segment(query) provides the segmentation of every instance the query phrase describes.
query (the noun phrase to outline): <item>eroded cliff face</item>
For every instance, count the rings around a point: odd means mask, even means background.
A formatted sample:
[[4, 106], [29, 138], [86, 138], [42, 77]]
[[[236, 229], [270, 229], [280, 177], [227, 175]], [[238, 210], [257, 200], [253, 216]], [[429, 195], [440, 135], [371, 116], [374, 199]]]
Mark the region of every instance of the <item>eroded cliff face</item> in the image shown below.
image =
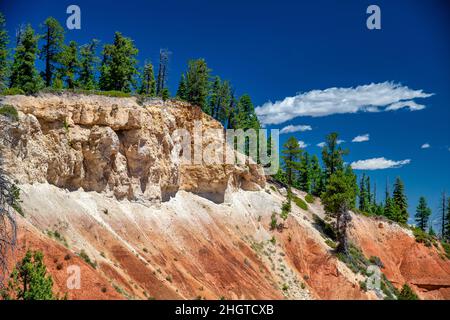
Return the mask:
[[[55, 281], [54, 288], [61, 296], [67, 293], [70, 299], [119, 299], [123, 298], [192, 299], [378, 299], [383, 297], [372, 291], [366, 292], [359, 287], [365, 276], [355, 273], [338, 260], [315, 222], [315, 216], [325, 217], [319, 198], [305, 210], [294, 205], [281, 230], [270, 230], [271, 215], [280, 213], [285, 194], [278, 186], [267, 183], [260, 168], [255, 165], [188, 165], [180, 163], [174, 154], [180, 154], [173, 131], [182, 128], [192, 132], [195, 120], [201, 122], [204, 135], [203, 145], [218, 141], [216, 136], [207, 134], [208, 129], [223, 129], [219, 124], [196, 108], [180, 102], [149, 101], [140, 105], [134, 98], [114, 98], [74, 95], [44, 95], [36, 97], [13, 96], [2, 98], [1, 103], [13, 105], [19, 112], [19, 122], [0, 115], [0, 147], [7, 171], [20, 187], [24, 218], [19, 216], [19, 242], [15, 258], [19, 259], [27, 249], [43, 250], [47, 266]], [[411, 233], [395, 224], [354, 214], [349, 233], [352, 240], [367, 256], [378, 256], [384, 264], [382, 271], [397, 288], [408, 282], [425, 299], [449, 299], [450, 264], [441, 251], [416, 242]], [[67, 288], [69, 266], [80, 266], [81, 286], [76, 289]], [[94, 268], [78, 257], [82, 250], [97, 264]], [[292, 189], [297, 196], [304, 199], [305, 193]]]
[[195, 123], [201, 125], [202, 141], [198, 144], [204, 148], [215, 143], [221, 144], [220, 138], [211, 129], [221, 130], [222, 126], [198, 108], [183, 102], [151, 100], [144, 104], [138, 104], [135, 98], [119, 98], [66, 94], [60, 96], [44, 94], [37, 97], [13, 96], [3, 97], [1, 103], [14, 106], [19, 111], [19, 122], [12, 122], [4, 117], [0, 118], [1, 134], [6, 138], [1, 149], [8, 172], [20, 183], [47, 182], [56, 186], [72, 190], [82, 189], [86, 191], [94, 191], [114, 195], [117, 199], [166, 201], [179, 190], [185, 190], [206, 196], [219, 202], [223, 201], [226, 189], [241, 188], [256, 191], [265, 185], [263, 171], [257, 165], [242, 166], [227, 164], [203, 164], [181, 163], [181, 138], [175, 135], [176, 130], [187, 130], [191, 135], [191, 144], [194, 144], [193, 128]]

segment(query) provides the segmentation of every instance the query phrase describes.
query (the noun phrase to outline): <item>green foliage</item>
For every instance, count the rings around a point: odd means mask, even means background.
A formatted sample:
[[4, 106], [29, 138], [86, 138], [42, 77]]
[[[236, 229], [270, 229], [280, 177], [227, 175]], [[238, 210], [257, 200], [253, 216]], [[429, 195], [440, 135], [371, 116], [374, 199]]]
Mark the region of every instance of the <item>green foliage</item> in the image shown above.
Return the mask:
[[427, 205], [426, 199], [422, 196], [419, 200], [419, 203], [416, 209], [415, 221], [416, 221], [418, 228], [419, 228], [423, 231], [425, 231], [427, 227], [428, 223], [428, 220], [431, 215], [431, 210]]
[[187, 98], [187, 87], [186, 78], [184, 74], [184, 72], [181, 76], [180, 80], [176, 94], [176, 98], [183, 100], [186, 100]]
[[33, 29], [29, 24], [21, 34], [18, 40], [19, 41], [15, 51], [10, 80], [10, 88], [17, 88], [22, 90], [27, 94], [36, 93], [42, 86], [41, 80], [35, 67], [35, 61], [37, 56], [38, 50], [37, 44], [38, 38]]
[[271, 236], [273, 237], [269, 240], [273, 246], [274, 245], [276, 244], [276, 240], [275, 236]]
[[419, 299], [416, 293], [406, 284], [404, 284], [398, 296], [398, 300], [419, 300]]
[[45, 82], [45, 87], [51, 87], [53, 82], [56, 71], [61, 60], [61, 56], [64, 49], [63, 47], [64, 43], [64, 30], [63, 28], [56, 19], [52, 17], [48, 17], [45, 21], [43, 25], [44, 33], [42, 36], [44, 43], [40, 51], [40, 58], [44, 60], [45, 66], [45, 70], [43, 73], [43, 78]]
[[161, 96], [163, 101], [167, 101], [170, 97], [170, 93], [168, 89], [169, 88], [163, 88], [161, 92]]
[[284, 202], [282, 204], [280, 217], [284, 220], [286, 220], [288, 217], [289, 213], [291, 210], [291, 200], [288, 196], [288, 199]]
[[7, 88], [1, 92], [1, 95], [24, 95], [25, 93], [22, 89], [18, 88]]
[[0, 115], [2, 115], [6, 116], [12, 120], [14, 121], [18, 121], [19, 119], [18, 110], [17, 112], [16, 108], [10, 105], [0, 105]]
[[[208, 101], [208, 105], [202, 109], [220, 122], [225, 125], [229, 115], [230, 110], [229, 109], [232, 97], [231, 91], [231, 87], [228, 81], [221, 81], [220, 77], [216, 76], [211, 87], [211, 92]], [[239, 108], [237, 117], [235, 118], [239, 118]], [[242, 126], [238, 128], [242, 128]]]
[[313, 216], [314, 222], [314, 226], [321, 232], [322, 236], [327, 237], [334, 241], [338, 240], [337, 239], [337, 235], [335, 230], [332, 225], [326, 222], [318, 216], [314, 214]]
[[325, 239], [325, 242], [330, 248], [335, 249], [337, 248], [337, 244], [333, 241], [329, 239]]
[[276, 214], [277, 216], [276, 212], [273, 212], [271, 216], [270, 230], [275, 230], [277, 227], [277, 219]]
[[306, 211], [308, 210], [308, 206], [306, 202], [302, 199], [296, 196], [297, 195], [292, 195], [292, 201], [300, 208]]
[[369, 259], [370, 263], [375, 265], [381, 268], [384, 268], [384, 266], [380, 258], [376, 256], [371, 256]]
[[188, 66], [188, 70], [186, 74], [186, 100], [194, 105], [198, 106], [202, 108], [202, 110], [206, 110], [207, 106], [207, 100], [209, 88], [209, 76], [210, 70], [207, 66], [205, 59], [199, 59], [197, 60], [190, 60]]
[[86, 252], [82, 249], [80, 253], [79, 254], [80, 258], [81, 258], [88, 264], [95, 269], [96, 269], [97, 265], [95, 261], [92, 261]]
[[348, 150], [344, 150], [339, 146], [338, 133], [335, 132], [328, 134], [326, 138], [325, 145], [322, 150], [322, 158], [325, 168], [325, 172], [328, 180], [335, 172], [339, 171], [343, 171], [344, 165], [343, 156], [348, 154]]
[[139, 94], [150, 96], [152, 97], [156, 95], [156, 83], [154, 75], [154, 70], [153, 66], [150, 62], [146, 62], [144, 66], [142, 74], [140, 90], [139, 88]]
[[92, 90], [96, 88], [95, 72], [96, 66], [99, 61], [98, 57], [96, 57], [96, 49], [98, 45], [98, 40], [94, 39], [89, 43], [80, 47], [79, 73], [78, 82], [79, 87], [86, 90]]
[[64, 236], [62, 236], [57, 230], [53, 231], [49, 230], [48, 229], [47, 234], [50, 238], [52, 238], [56, 240], [62, 244], [66, 247], [68, 248], [69, 247], [67, 241]]
[[138, 51], [135, 47], [131, 39], [123, 36], [120, 32], [116, 32], [114, 38], [114, 43], [105, 45], [102, 54], [103, 54], [103, 58], [100, 70], [100, 76], [99, 85], [101, 90], [107, 90], [105, 91], [113, 90], [117, 91], [130, 92], [132, 87], [137, 83], [135, 77], [137, 74], [137, 62], [136, 58]]
[[409, 217], [409, 213], [407, 211], [408, 205], [407, 203], [407, 199], [404, 190], [404, 185], [402, 181], [398, 176], [394, 185], [393, 198], [393, 199], [395, 207], [394, 208], [393, 220], [400, 223], [406, 223]]
[[287, 184], [292, 187], [295, 172], [299, 169], [300, 165], [298, 161], [302, 152], [299, 145], [298, 141], [295, 137], [291, 136], [283, 145], [282, 154], [282, 158], [284, 161], [284, 168], [286, 173], [287, 179]]
[[71, 41], [67, 47], [65, 44], [59, 58], [60, 63], [60, 67], [58, 71], [58, 79], [61, 79], [61, 81], [65, 82], [67, 88], [72, 89], [77, 85], [75, 77], [79, 72], [80, 64], [78, 57], [78, 46], [75, 41]]
[[417, 242], [425, 244], [425, 246], [430, 247], [435, 243], [437, 242], [436, 238], [432, 236], [431, 236], [426, 232], [422, 230], [422, 229], [418, 227], [413, 227], [415, 228], [412, 228], [413, 233]]
[[43, 260], [43, 256], [42, 252], [38, 251], [33, 252], [28, 250], [21, 262], [19, 262], [10, 275], [10, 279], [6, 288], [2, 293], [2, 297], [5, 299], [30, 300], [54, 300], [55, 298], [52, 290], [53, 282], [51, 276], [47, 274], [46, 267]]
[[312, 175], [311, 164], [309, 155], [306, 151], [301, 155], [300, 160], [300, 164], [299, 168], [298, 181], [300, 190], [301, 190], [308, 193], [311, 192], [312, 179]]
[[442, 241], [444, 242], [441, 242], [443, 248], [445, 252], [445, 254], [448, 260], [449, 258], [450, 260], [450, 243], [446, 242]]
[[337, 171], [331, 175], [327, 183], [326, 189], [322, 196], [322, 202], [327, 213], [337, 213], [344, 208], [347, 210], [355, 207], [355, 204], [357, 192], [356, 178], [352, 171], [350, 167], [348, 166], [345, 172], [341, 170]]
[[7, 88], [8, 74], [8, 69], [9, 65], [8, 60], [9, 51], [8, 47], [9, 39], [8, 34], [6, 28], [6, 21], [4, 16], [0, 11], [0, 92]]
[[338, 259], [345, 263], [354, 273], [358, 273], [365, 274], [368, 266], [371, 264], [369, 260], [365, 257], [361, 250], [353, 244], [350, 244], [349, 247], [348, 255], [341, 253], [337, 253], [337, 255]]
[[313, 204], [315, 201], [314, 195], [313, 197], [311, 194], [307, 194], [305, 197], [305, 201], [310, 204]]

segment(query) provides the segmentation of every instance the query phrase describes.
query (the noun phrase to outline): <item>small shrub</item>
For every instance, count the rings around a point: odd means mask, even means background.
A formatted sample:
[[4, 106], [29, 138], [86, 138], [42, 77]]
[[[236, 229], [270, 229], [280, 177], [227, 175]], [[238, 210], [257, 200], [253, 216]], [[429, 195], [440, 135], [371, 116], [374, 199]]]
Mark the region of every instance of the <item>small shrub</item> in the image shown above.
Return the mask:
[[64, 260], [68, 261], [69, 260], [71, 259], [71, 255], [70, 254], [66, 254], [64, 258]]
[[380, 258], [376, 256], [371, 256], [369, 259], [370, 262], [375, 265], [381, 268], [384, 268], [384, 266]]
[[361, 290], [363, 290], [365, 293], [367, 290], [367, 286], [366, 281], [360, 281], [359, 283]]
[[449, 259], [450, 259], [450, 243], [444, 242], [441, 243], [443, 248], [445, 252], [446, 258]]
[[419, 300], [419, 299], [416, 293], [406, 284], [404, 284], [398, 296], [398, 300]]
[[270, 230], [275, 230], [277, 226], [277, 223], [276, 212], [273, 212], [271, 216]]
[[291, 204], [289, 200], [289, 198], [287, 201], [283, 202], [281, 209], [281, 213], [280, 215], [283, 220], [286, 220], [288, 217], [288, 215], [291, 210]]
[[314, 196], [310, 195], [312, 194], [308, 194], [305, 196], [305, 200], [306, 202], [311, 204], [314, 203], [315, 199]]
[[306, 211], [308, 210], [308, 207], [305, 201], [298, 197], [294, 195], [292, 195], [292, 199], [297, 206], [302, 209]]
[[336, 249], [337, 245], [335, 242], [329, 239], [326, 239], [325, 242], [330, 248], [335, 249]]
[[313, 216], [314, 220], [314, 226], [321, 232], [323, 236], [327, 237], [335, 241], [337, 240], [337, 236], [335, 231], [332, 225], [331, 224], [326, 222], [316, 215]]
[[56, 267], [57, 270], [62, 270], [63, 268], [63, 264], [62, 263], [58, 263]]
[[1, 94], [6, 96], [7, 95], [25, 95], [25, 93], [22, 89], [18, 88], [7, 88], [1, 92]]
[[431, 236], [426, 232], [417, 227], [412, 229], [414, 235], [417, 242], [422, 243], [426, 246], [429, 247], [431, 247], [436, 241], [436, 239], [432, 236]]
[[272, 237], [269, 241], [274, 245], [276, 244], [276, 239], [273, 235]]
[[96, 269], [97, 265], [96, 262], [92, 261], [86, 252], [82, 249], [80, 253], [79, 252], [80, 259], [81, 257], [84, 261], [95, 269]]
[[3, 115], [14, 121], [18, 121], [19, 119], [18, 112], [15, 107], [14, 107], [10, 105], [1, 105], [0, 108], [0, 115]]
[[283, 291], [287, 291], [289, 288], [290, 287], [286, 284], [283, 284], [282, 289]]
[[172, 282], [172, 278], [169, 274], [168, 276], [165, 277], [167, 278], [165, 278], [168, 282]]
[[101, 290], [102, 293], [106, 293], [107, 292], [107, 288], [106, 287], [102, 287]]
[[143, 250], [143, 252], [148, 253], [148, 249], [144, 247]]

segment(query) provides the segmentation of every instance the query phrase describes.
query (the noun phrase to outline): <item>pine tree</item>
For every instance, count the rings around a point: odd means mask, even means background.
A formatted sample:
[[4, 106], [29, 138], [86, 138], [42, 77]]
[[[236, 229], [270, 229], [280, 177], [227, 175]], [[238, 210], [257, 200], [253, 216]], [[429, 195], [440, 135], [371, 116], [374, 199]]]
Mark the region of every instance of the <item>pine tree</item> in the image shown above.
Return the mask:
[[287, 180], [287, 184], [292, 187], [293, 184], [295, 172], [299, 170], [300, 164], [298, 161], [302, 152], [299, 145], [298, 140], [292, 136], [287, 141], [283, 146], [282, 154], [283, 154], [282, 158], [284, 161], [284, 167], [286, 172]]
[[394, 185], [393, 198], [394, 202], [397, 207], [399, 211], [395, 218], [395, 221], [400, 223], [404, 223], [408, 222], [409, 214], [407, 210], [408, 207], [407, 200], [404, 190], [404, 185], [402, 181], [398, 176]]
[[4, 298], [8, 299], [25, 300], [51, 300], [55, 299], [52, 289], [53, 283], [52, 277], [48, 274], [43, 259], [43, 253], [38, 251], [36, 252], [27, 251], [23, 259], [12, 272], [10, 276], [10, 280], [6, 289], [2, 294]]
[[116, 32], [115, 35], [113, 44], [104, 45], [103, 58], [99, 83], [100, 89], [106, 91], [113, 90], [126, 92], [130, 92], [132, 87], [136, 84], [137, 66], [137, 62], [136, 58], [138, 51], [135, 47], [131, 39], [123, 36], [120, 32]]
[[435, 237], [436, 235], [436, 234], [431, 224], [429, 227], [428, 234], [431, 236]]
[[202, 110], [206, 110], [207, 106], [207, 100], [209, 88], [209, 77], [210, 69], [208, 69], [205, 59], [190, 60], [189, 63], [187, 74], [186, 73], [187, 95], [186, 100], [194, 105], [199, 106]]
[[305, 151], [302, 155], [301, 157], [300, 164], [299, 179], [300, 189], [305, 192], [310, 193], [311, 191], [311, 166], [309, 154]]
[[260, 124], [255, 112], [254, 106], [251, 100], [251, 97], [247, 94], [243, 94], [239, 99], [237, 105], [237, 113], [235, 121], [235, 129], [253, 129], [257, 130], [260, 129]]
[[20, 40], [15, 50], [14, 59], [11, 72], [10, 83], [10, 88], [17, 88], [21, 89], [28, 94], [37, 92], [42, 86], [41, 80], [35, 67], [35, 62], [38, 51], [37, 42], [38, 44], [38, 36], [36, 36], [32, 27], [29, 24], [24, 30], [20, 37]]
[[344, 170], [336, 170], [329, 178], [325, 191], [322, 195], [322, 202], [327, 213], [332, 214], [336, 216], [336, 222], [338, 242], [337, 251], [342, 253], [348, 256], [347, 226], [351, 219], [349, 212], [349, 210], [353, 208], [355, 204], [357, 193], [357, 188], [356, 177], [353, 173], [351, 167], [347, 166]]
[[333, 173], [339, 170], [343, 170], [344, 164], [343, 160], [343, 156], [348, 154], [348, 150], [344, 150], [339, 146], [338, 139], [338, 133], [334, 132], [327, 135], [326, 140], [326, 144], [322, 150], [322, 159], [325, 167], [327, 180]]
[[442, 193], [440, 208], [441, 212], [441, 235], [442, 239], [446, 239], [450, 234], [450, 233], [447, 233], [447, 229], [446, 227], [447, 225], [450, 221], [449, 217], [447, 217], [447, 208], [448, 210], [447, 203], [447, 199], [445, 191]]
[[69, 45], [64, 47], [64, 49], [61, 54], [60, 58], [60, 62], [61, 66], [58, 73], [59, 73], [58, 77], [63, 81], [65, 81], [67, 88], [71, 89], [75, 88], [76, 84], [75, 76], [78, 74], [80, 64], [78, 54], [78, 44], [74, 41], [70, 41]]
[[[186, 78], [184, 74], [184, 72], [181, 76], [179, 84], [176, 95], [176, 97], [182, 100], [186, 100], [187, 98], [187, 89]], [[207, 113], [209, 114], [208, 111]]]
[[161, 97], [163, 101], [165, 101], [169, 99], [170, 97], [170, 93], [167, 87], [163, 89], [161, 93]]
[[311, 159], [311, 193], [315, 196], [320, 196], [320, 194], [324, 191], [323, 188], [323, 176], [322, 169], [320, 165], [318, 157], [315, 154]]
[[91, 42], [80, 47], [80, 59], [79, 63], [80, 67], [79, 69], [78, 84], [82, 89], [89, 90], [94, 90], [97, 86], [95, 78], [95, 74], [96, 66], [99, 61], [98, 57], [96, 55], [96, 49], [98, 45], [98, 40], [94, 39]]
[[416, 209], [415, 220], [417, 224], [417, 228], [418, 226], [422, 231], [426, 231], [426, 230], [428, 224], [428, 220], [431, 215], [431, 210], [427, 205], [426, 199], [422, 196], [419, 200], [419, 203]]
[[155, 96], [156, 94], [156, 83], [154, 75], [153, 66], [150, 62], [146, 63], [145, 62], [144, 68], [142, 73], [141, 84], [139, 91], [140, 94], [142, 94], [150, 96]]
[[445, 230], [444, 234], [443, 239], [447, 241], [450, 241], [450, 197], [449, 199], [448, 197], [447, 202], [448, 200], [446, 208], [447, 209], [446, 218], [446, 222], [444, 230]]
[[4, 16], [0, 11], [0, 92], [7, 88], [8, 72], [8, 60], [9, 52], [8, 47], [9, 39], [8, 34], [6, 28], [6, 21]]
[[44, 60], [45, 66], [45, 70], [43, 74], [43, 78], [45, 82], [45, 87], [51, 87], [60, 59], [61, 52], [63, 51], [64, 37], [64, 30], [57, 20], [52, 17], [50, 17], [45, 20], [43, 28], [44, 28], [44, 33], [42, 37], [44, 40], [44, 44], [40, 51], [40, 58]]
[[368, 212], [368, 206], [367, 199], [368, 201], [367, 192], [368, 192], [366, 188], [367, 187], [366, 182], [366, 178], [365, 174], [363, 174], [360, 180], [359, 195], [359, 210], [362, 212]]
[[372, 213], [372, 195], [371, 188], [370, 177], [368, 176], [366, 176], [366, 183], [367, 197], [366, 202], [367, 200], [367, 206], [366, 210], [368, 213]]

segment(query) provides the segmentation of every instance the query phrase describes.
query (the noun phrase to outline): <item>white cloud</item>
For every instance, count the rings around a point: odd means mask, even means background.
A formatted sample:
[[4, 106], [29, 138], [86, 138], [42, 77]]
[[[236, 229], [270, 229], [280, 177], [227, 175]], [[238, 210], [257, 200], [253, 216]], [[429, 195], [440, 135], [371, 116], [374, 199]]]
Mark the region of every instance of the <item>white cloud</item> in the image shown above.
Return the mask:
[[327, 144], [325, 142], [321, 142], [317, 144], [318, 147], [322, 148]]
[[307, 147], [309, 145], [307, 144], [303, 141], [299, 140], [298, 142], [301, 149], [302, 147], [302, 149]]
[[336, 142], [337, 144], [341, 144], [345, 142], [345, 140], [341, 140], [339, 138]]
[[313, 130], [311, 129], [313, 128], [309, 125], [289, 125], [284, 127], [280, 130], [280, 134], [288, 133], [301, 132]]
[[425, 106], [416, 103], [413, 99], [420, 98], [426, 98], [432, 96], [433, 94], [426, 93], [421, 90], [413, 90], [401, 85], [390, 82], [381, 83], [358, 86], [353, 88], [337, 88], [335, 87], [323, 90], [314, 90], [307, 92], [298, 94], [292, 97], [287, 97], [274, 103], [270, 101], [256, 108], [256, 112], [260, 120], [264, 124], [280, 124], [300, 116], [308, 116], [317, 117], [326, 116], [334, 114], [341, 114], [361, 112], [376, 112], [397, 110], [403, 108], [409, 108], [410, 111], [422, 110]]
[[370, 135], [368, 134], [362, 134], [364, 135], [359, 135], [352, 139], [352, 142], [357, 142], [355, 143], [369, 141], [370, 139]]
[[351, 167], [354, 169], [359, 170], [374, 170], [394, 168], [398, 168], [402, 166], [410, 163], [412, 161], [409, 159], [401, 160], [399, 161], [389, 160], [383, 157], [379, 157], [381, 158], [374, 158], [365, 160], [361, 160], [354, 162], [351, 163]]
[[431, 147], [429, 143], [426, 143], [421, 146], [422, 149], [426, 149]]

